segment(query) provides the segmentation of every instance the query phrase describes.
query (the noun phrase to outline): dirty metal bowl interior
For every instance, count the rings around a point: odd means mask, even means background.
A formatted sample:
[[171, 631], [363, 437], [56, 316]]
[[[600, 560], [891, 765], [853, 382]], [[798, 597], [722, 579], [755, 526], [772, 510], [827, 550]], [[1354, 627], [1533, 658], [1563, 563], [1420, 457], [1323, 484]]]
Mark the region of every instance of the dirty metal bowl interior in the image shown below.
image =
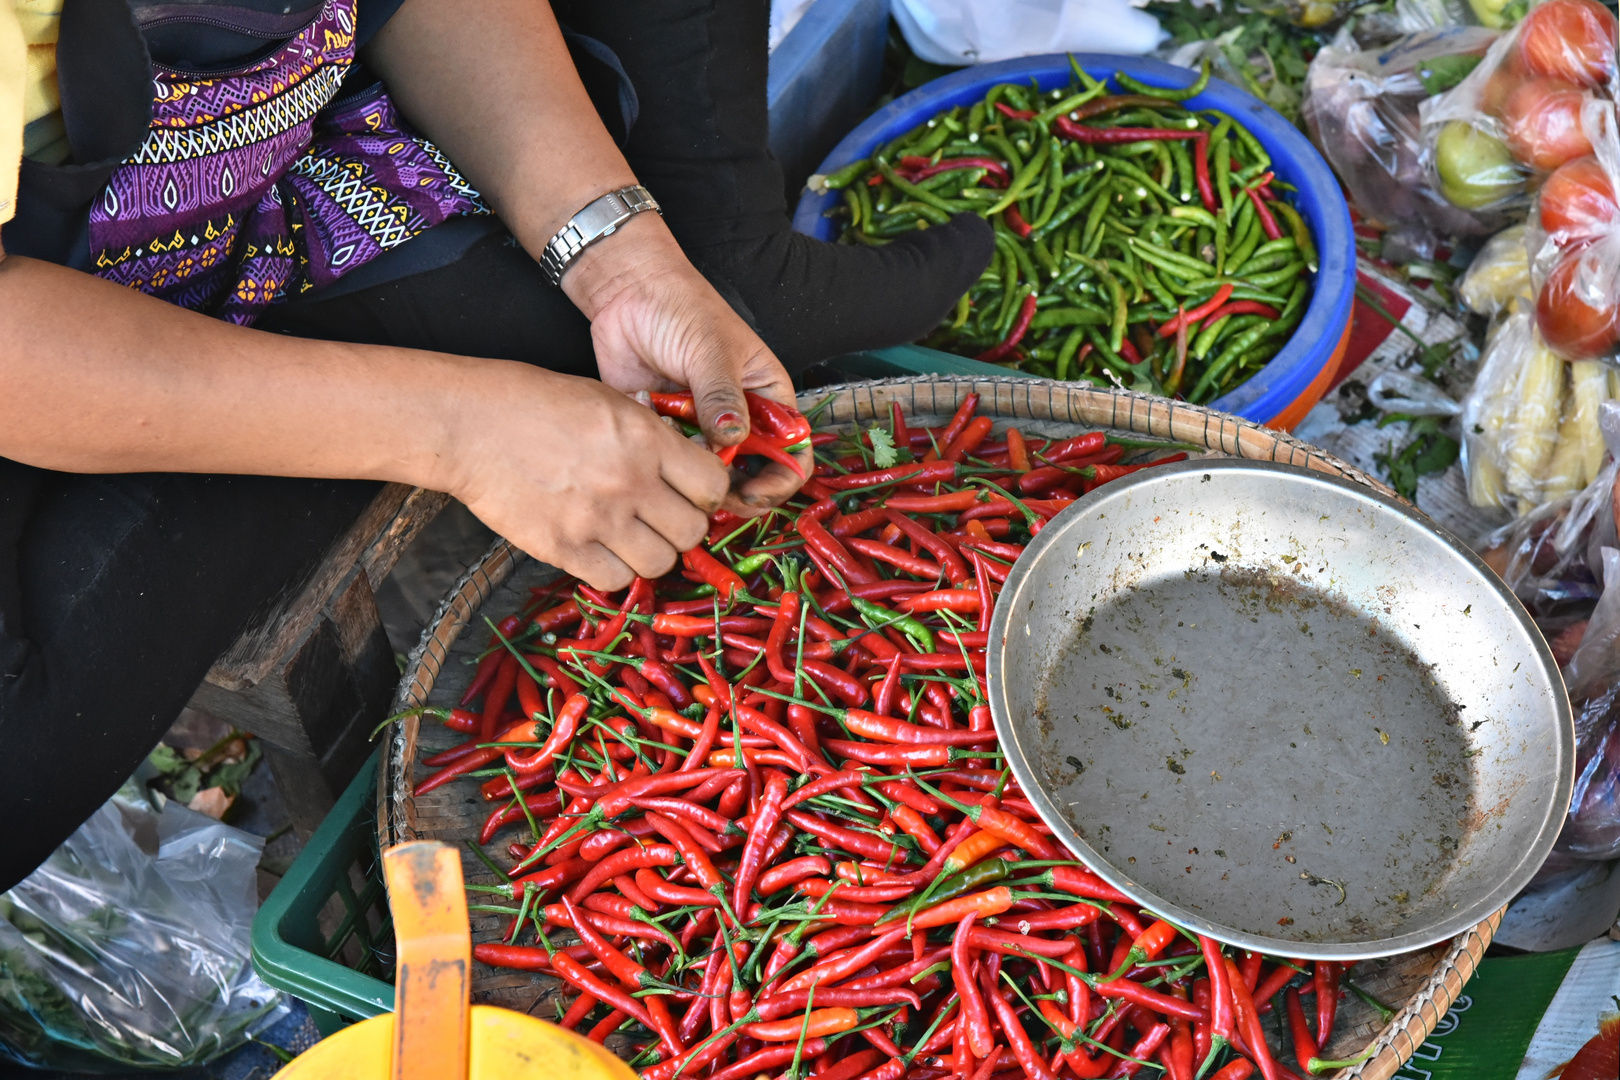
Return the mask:
[[1498, 909], [1526, 884], [1551, 847], [1569, 804], [1574, 732], [1565, 689], [1549, 649], [1509, 591], [1467, 548], [1410, 510], [1359, 485], [1272, 462], [1205, 460], [1151, 470], [1102, 488], [1055, 518], [1014, 565], [991, 624], [988, 670], [993, 717], [1012, 771], [1047, 823], [1090, 867], [1161, 915], [1238, 946], [1294, 957], [1354, 960], [1420, 948], [1458, 934]]

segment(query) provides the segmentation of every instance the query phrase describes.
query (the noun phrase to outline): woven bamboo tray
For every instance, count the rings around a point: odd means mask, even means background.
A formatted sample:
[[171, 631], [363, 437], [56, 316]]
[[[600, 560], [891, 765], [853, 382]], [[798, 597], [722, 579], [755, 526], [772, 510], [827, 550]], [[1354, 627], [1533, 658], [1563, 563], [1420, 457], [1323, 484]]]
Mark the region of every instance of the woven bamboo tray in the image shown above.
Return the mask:
[[[817, 422], [822, 427], [886, 420], [893, 401], [920, 424], [942, 424], [970, 392], [981, 395], [980, 413], [1017, 423], [1023, 431], [1062, 437], [1097, 428], [1206, 446], [1206, 455], [1277, 461], [1341, 476], [1389, 493], [1379, 481], [1292, 437], [1225, 414], [1134, 393], [1093, 389], [1039, 379], [917, 378], [858, 383], [824, 388], [802, 396], [803, 409], [834, 395]], [[1502, 918], [1500, 911], [1466, 933], [1431, 948], [1357, 965], [1353, 978], [1358, 985], [1398, 1010], [1393, 1020], [1381, 1025], [1375, 1009], [1347, 996], [1325, 1057], [1352, 1058], [1372, 1044], [1376, 1053], [1361, 1065], [1336, 1073], [1337, 1080], [1389, 1080], [1435, 1029], [1476, 969]], [[410, 658], [394, 708], [454, 705], [471, 676], [471, 662], [486, 641], [485, 616], [495, 621], [526, 603], [529, 588], [552, 580], [558, 571], [525, 556], [502, 539], [453, 587]], [[418, 799], [411, 798], [416, 760], [460, 741], [440, 726], [410, 718], [391, 728], [378, 790], [378, 836], [381, 849], [415, 839], [439, 839], [461, 847], [468, 882], [489, 882], [494, 878], [467, 848], [491, 808], [465, 784], [449, 784]], [[473, 980], [473, 999], [551, 1018], [558, 982], [548, 977], [477, 966]], [[474, 942], [495, 941], [504, 927], [499, 916], [474, 915]], [[1269, 1018], [1274, 1036], [1280, 1029], [1274, 1016]]]

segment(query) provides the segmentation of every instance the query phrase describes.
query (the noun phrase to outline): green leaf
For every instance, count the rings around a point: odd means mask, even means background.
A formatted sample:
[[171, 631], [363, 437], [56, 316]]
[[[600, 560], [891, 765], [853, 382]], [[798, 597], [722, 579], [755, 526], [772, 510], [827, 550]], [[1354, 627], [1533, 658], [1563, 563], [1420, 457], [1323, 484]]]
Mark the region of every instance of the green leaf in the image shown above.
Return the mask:
[[1425, 89], [1431, 95], [1436, 95], [1452, 88], [1462, 81], [1478, 64], [1483, 57], [1468, 55], [1453, 55], [1433, 58], [1418, 69], [1417, 74]]
[[879, 469], [891, 467], [899, 463], [900, 457], [889, 431], [879, 425], [873, 425], [868, 432], [868, 437], [873, 450], [874, 465]]
[[178, 750], [166, 744], [159, 744], [148, 756], [149, 763], [165, 777], [175, 776], [190, 767], [188, 763]]
[[169, 790], [171, 797], [182, 804], [189, 804], [203, 786], [203, 775], [195, 766], [187, 765], [185, 769], [170, 779]]
[[246, 754], [241, 760], [221, 765], [213, 770], [209, 775], [209, 786], [218, 786], [224, 789], [226, 795], [234, 797], [240, 793], [241, 787], [262, 755], [262, 750], [257, 739], [248, 742]]

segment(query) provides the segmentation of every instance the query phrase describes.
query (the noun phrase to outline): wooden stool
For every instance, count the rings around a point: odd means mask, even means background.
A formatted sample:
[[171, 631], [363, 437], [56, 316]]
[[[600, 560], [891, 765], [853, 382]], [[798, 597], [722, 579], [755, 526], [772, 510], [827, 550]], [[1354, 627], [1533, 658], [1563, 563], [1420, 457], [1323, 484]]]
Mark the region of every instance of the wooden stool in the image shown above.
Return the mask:
[[385, 716], [399, 679], [392, 648], [380, 620], [372, 587], [386, 578], [409, 543], [449, 503], [449, 495], [389, 483], [345, 535], [337, 541], [301, 587], [280, 601], [260, 622], [249, 628], [215, 663], [190, 700], [190, 706], [260, 737], [300, 838], [307, 839], [358, 770], [370, 751], [369, 733]]

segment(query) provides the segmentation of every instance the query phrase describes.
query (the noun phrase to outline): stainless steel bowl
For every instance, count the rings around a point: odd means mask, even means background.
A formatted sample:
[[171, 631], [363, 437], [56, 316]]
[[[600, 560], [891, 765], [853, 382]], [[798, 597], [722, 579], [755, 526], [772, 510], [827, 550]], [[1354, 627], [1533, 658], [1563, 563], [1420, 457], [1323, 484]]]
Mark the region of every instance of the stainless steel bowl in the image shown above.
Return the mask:
[[1466, 547], [1410, 510], [1361, 486], [1267, 461], [1207, 460], [1149, 470], [1096, 491], [1054, 519], [1013, 567], [991, 624], [988, 669], [991, 708], [1013, 774], [1055, 833], [1100, 875], [1166, 918], [1238, 946], [1304, 958], [1353, 959], [1392, 954], [1433, 944], [1475, 925], [1525, 886], [1556, 839], [1570, 797], [1575, 740], [1566, 691], [1546, 643], [1510, 592]]

